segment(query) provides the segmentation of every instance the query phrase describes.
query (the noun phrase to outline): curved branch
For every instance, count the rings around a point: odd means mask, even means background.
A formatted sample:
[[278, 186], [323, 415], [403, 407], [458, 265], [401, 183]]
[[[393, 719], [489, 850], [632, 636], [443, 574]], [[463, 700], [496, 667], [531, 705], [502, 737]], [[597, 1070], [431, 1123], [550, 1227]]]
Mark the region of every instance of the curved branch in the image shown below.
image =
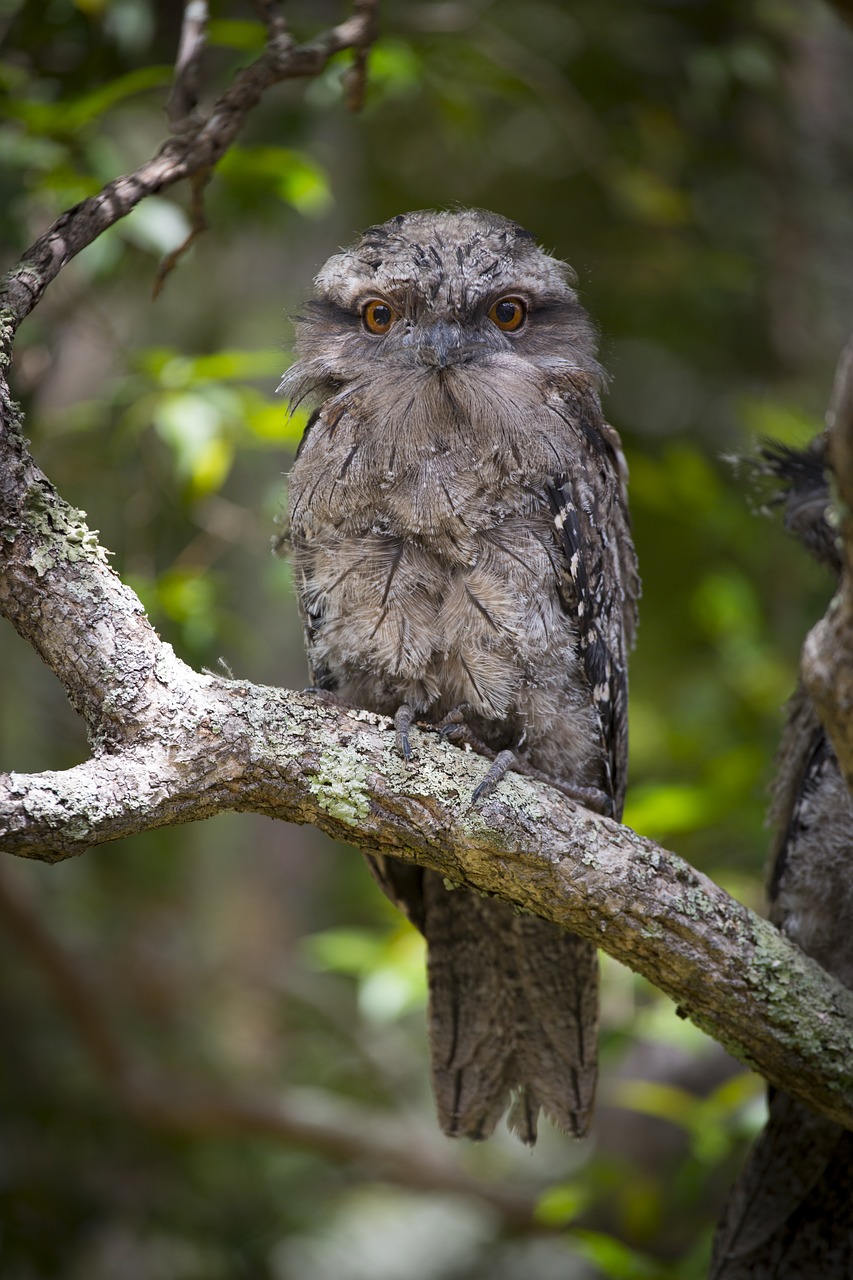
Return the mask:
[[35, 308], [48, 285], [71, 259], [144, 199], [195, 173], [215, 165], [235, 139], [249, 111], [258, 104], [267, 89], [283, 80], [318, 76], [336, 53], [352, 48], [358, 67], [375, 34], [378, 0], [355, 0], [350, 18], [302, 45], [294, 44], [283, 24], [272, 28], [266, 50], [250, 65], [240, 71], [206, 118], [189, 120], [181, 133], [167, 140], [155, 156], [130, 174], [116, 178], [95, 195], [67, 211], [27, 250], [19, 264], [8, 275], [0, 295], [0, 351], [8, 360], [17, 325]]
[[[0, 777], [0, 841], [7, 852], [54, 862], [131, 832], [235, 809], [314, 824], [339, 839], [433, 869], [452, 880], [504, 899], [595, 941], [677, 1000], [685, 1014], [776, 1085], [853, 1129], [853, 995], [760, 919], [674, 855], [607, 819], [579, 810], [549, 788], [511, 775], [478, 810], [467, 801], [482, 772], [482, 762], [435, 738], [417, 735], [418, 768], [408, 770], [398, 757], [388, 722], [367, 712], [319, 706], [309, 697], [194, 673], [154, 634], [136, 597], [119, 581], [81, 514], [63, 502], [29, 456], [5, 385], [0, 379], [0, 608], [57, 674], [86, 722], [94, 750], [92, 759], [68, 772]], [[282, 24], [273, 24], [266, 53], [238, 76], [207, 118], [166, 143], [155, 158], [62, 216], [34, 245], [8, 280], [2, 339], [7, 350], [18, 326], [65, 263], [146, 195], [216, 163], [267, 86], [287, 77], [316, 74], [340, 48], [364, 49], [372, 37], [376, 0], [356, 0], [353, 17], [307, 45], [294, 46]], [[834, 690], [853, 708], [853, 673]], [[848, 655], [853, 627], [841, 631]]]
[[[404, 858], [486, 893], [499, 896], [594, 941], [677, 1000], [685, 1014], [772, 1081], [843, 1124], [853, 1126], [853, 996], [761, 919], [678, 858], [620, 825], [577, 808], [550, 788], [510, 775], [480, 809], [467, 800], [482, 771], [482, 761], [428, 734], [417, 735], [418, 767], [410, 770], [399, 759], [388, 721], [369, 712], [318, 705], [315, 698], [193, 672], [158, 638], [133, 594], [121, 584], [78, 515], [68, 542], [69, 511], [31, 461], [23, 462], [21, 442], [0, 459], [0, 527], [9, 531], [0, 545], [0, 608], [49, 662], [84, 713], [97, 750], [91, 760], [65, 772], [0, 777], [0, 846], [8, 852], [53, 862], [141, 829], [201, 818], [225, 810], [250, 810], [296, 822], [308, 822], [367, 851]], [[18, 459], [19, 492], [9, 458]]]
[[81, 516], [61, 500], [26, 453], [16, 423], [9, 417], [0, 444], [0, 608], [49, 663], [85, 716], [96, 751], [91, 760], [67, 772], [0, 778], [0, 846], [9, 852], [54, 862], [134, 831], [237, 809], [308, 823], [367, 851], [396, 855], [501, 898], [592, 939], [677, 1000], [686, 1014], [764, 1076], [843, 1124], [853, 1127], [853, 996], [760, 919], [678, 858], [621, 826], [576, 808], [549, 788], [510, 776], [479, 810], [467, 803], [483, 764], [448, 744], [419, 735], [419, 768], [409, 771], [398, 758], [387, 722], [369, 712], [317, 706], [313, 698], [192, 672], [155, 634], [134, 594], [120, 582]]
[[312, 697], [184, 671], [173, 684], [169, 732], [122, 752], [107, 754], [65, 772], [0, 778], [0, 844], [6, 851], [51, 862], [134, 831], [208, 816], [228, 809], [249, 810], [296, 822], [312, 822], [333, 837], [436, 870], [452, 881], [492, 894], [589, 938], [669, 994], [690, 1018], [767, 1078], [848, 1127], [853, 1127], [853, 996], [773, 928], [673, 854], [618, 824], [574, 807], [550, 788], [511, 776], [479, 810], [467, 801], [482, 771], [482, 761], [428, 735], [417, 735], [418, 769], [407, 769], [397, 757], [389, 722], [367, 712], [317, 706]]

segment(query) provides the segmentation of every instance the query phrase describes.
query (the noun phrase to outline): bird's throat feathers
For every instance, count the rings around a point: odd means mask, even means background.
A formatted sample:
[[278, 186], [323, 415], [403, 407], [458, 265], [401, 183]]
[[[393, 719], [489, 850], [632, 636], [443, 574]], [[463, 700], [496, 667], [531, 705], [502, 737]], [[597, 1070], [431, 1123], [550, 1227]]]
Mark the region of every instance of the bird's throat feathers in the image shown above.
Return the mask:
[[[293, 366], [281, 386], [292, 405], [309, 400], [320, 410], [311, 431], [368, 449], [382, 471], [380, 454], [460, 454], [460, 461], [469, 462], [487, 448], [511, 455], [523, 438], [532, 471], [548, 475], [559, 462], [552, 441], [567, 446], [578, 446], [578, 428], [566, 411], [566, 403], [576, 403], [590, 422], [602, 421], [597, 376], [569, 360], [555, 360], [545, 369], [497, 355], [486, 364], [474, 363], [446, 368], [390, 367], [381, 360], [362, 366], [359, 377], [346, 384], [332, 382], [315, 360]], [[540, 464], [528, 452], [540, 433]]]

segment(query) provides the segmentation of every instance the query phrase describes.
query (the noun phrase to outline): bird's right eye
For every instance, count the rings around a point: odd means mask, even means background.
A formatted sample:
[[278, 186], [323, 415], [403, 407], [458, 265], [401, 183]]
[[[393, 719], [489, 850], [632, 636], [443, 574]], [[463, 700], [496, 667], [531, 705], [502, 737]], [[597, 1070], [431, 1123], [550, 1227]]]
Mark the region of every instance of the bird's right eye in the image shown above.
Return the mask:
[[370, 299], [363, 304], [361, 315], [364, 326], [371, 334], [382, 335], [387, 333], [397, 316], [392, 307], [382, 299]]

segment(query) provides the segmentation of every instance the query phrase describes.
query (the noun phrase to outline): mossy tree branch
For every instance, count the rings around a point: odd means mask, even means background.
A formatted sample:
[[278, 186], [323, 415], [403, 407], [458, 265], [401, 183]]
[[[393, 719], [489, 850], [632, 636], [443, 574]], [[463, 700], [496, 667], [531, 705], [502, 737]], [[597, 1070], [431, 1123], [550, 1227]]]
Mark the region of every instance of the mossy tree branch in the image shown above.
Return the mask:
[[451, 880], [499, 896], [591, 939], [670, 995], [687, 1015], [772, 1082], [853, 1127], [853, 996], [760, 919], [678, 858], [616, 823], [579, 809], [548, 787], [510, 776], [480, 809], [468, 803], [483, 762], [428, 734], [417, 737], [418, 765], [408, 770], [398, 757], [389, 723], [369, 712], [319, 705], [313, 697], [197, 673], [185, 665], [151, 628], [137, 599], [109, 567], [96, 540], [28, 458], [12, 421], [3, 434], [0, 607], [55, 671], [86, 720], [93, 746], [91, 760], [65, 772], [0, 778], [0, 843], [7, 852], [54, 862], [134, 832], [232, 810], [249, 810], [295, 822], [308, 822], [364, 850], [389, 854], [435, 869]]
[[[479, 809], [468, 803], [483, 762], [429, 735], [418, 736], [416, 767], [406, 768], [398, 757], [388, 722], [367, 712], [325, 706], [306, 696], [197, 673], [180, 661], [149, 625], [140, 602], [115, 574], [81, 514], [62, 500], [28, 453], [17, 414], [4, 380], [0, 385], [0, 609], [57, 675], [86, 724], [92, 748], [91, 759], [69, 771], [0, 777], [0, 847], [12, 854], [55, 862], [131, 833], [233, 810], [253, 811], [296, 822], [308, 822], [367, 851], [394, 855], [438, 871], [452, 881], [500, 897], [593, 940], [675, 999], [683, 1012], [771, 1081], [847, 1127], [853, 1127], [853, 995], [760, 919], [674, 855], [618, 824], [579, 809], [547, 787], [511, 775]], [[10, 350], [15, 328], [67, 260], [143, 197], [216, 162], [267, 85], [287, 74], [313, 74], [341, 46], [363, 51], [371, 37], [374, 5], [363, 0], [347, 23], [307, 47], [293, 46], [275, 23], [268, 52], [236, 80], [205, 121], [190, 124], [148, 164], [62, 216], [11, 273], [4, 298], [4, 340]], [[849, 664], [853, 650], [845, 623], [837, 639]], [[840, 719], [848, 718], [852, 697], [836, 704]]]

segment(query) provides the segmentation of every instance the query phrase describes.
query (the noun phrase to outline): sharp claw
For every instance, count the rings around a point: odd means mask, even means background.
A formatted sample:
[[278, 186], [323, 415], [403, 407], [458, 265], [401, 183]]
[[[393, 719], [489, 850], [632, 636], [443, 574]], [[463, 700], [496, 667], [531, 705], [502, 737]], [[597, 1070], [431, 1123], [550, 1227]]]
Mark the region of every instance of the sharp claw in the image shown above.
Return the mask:
[[459, 740], [460, 745], [464, 745], [467, 739], [464, 725], [452, 724], [444, 724], [437, 732], [437, 736], [443, 741], [450, 741]]
[[409, 730], [412, 724], [413, 714], [410, 706], [404, 703], [397, 710], [394, 717], [394, 723], [398, 748], [406, 764], [410, 762], [412, 755], [412, 750], [409, 735]]
[[447, 738], [454, 732], [458, 730], [466, 730], [466, 715], [470, 709], [470, 705], [464, 701], [452, 708], [436, 726], [438, 737]]
[[514, 752], [510, 750], [503, 750], [496, 756], [487, 772], [472, 794], [470, 804], [473, 805], [493, 790], [509, 770], [515, 766], [516, 760]]
[[345, 708], [350, 708], [353, 704], [333, 690], [325, 688], [321, 686], [310, 686], [302, 690], [303, 694], [312, 695], [320, 702], [329, 706], [333, 706]]

